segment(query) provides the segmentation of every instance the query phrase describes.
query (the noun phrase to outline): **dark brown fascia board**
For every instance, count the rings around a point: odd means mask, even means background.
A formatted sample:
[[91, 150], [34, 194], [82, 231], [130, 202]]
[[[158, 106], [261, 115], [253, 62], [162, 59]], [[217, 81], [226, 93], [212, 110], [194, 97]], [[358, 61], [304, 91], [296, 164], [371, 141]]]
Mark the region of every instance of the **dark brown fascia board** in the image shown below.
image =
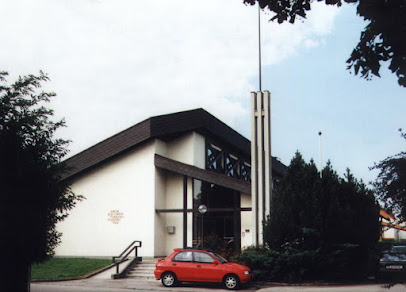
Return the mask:
[[[238, 153], [250, 159], [250, 141], [227, 125], [200, 107], [199, 109], [163, 115], [152, 117], [137, 124], [108, 138], [64, 161], [68, 166], [70, 170], [63, 176], [63, 179], [71, 178], [112, 158], [152, 138], [167, 140], [175, 135], [179, 135], [191, 131], [195, 131], [205, 136], [209, 135], [230, 146], [231, 149], [235, 149]], [[280, 165], [284, 167], [284, 165], [274, 159], [273, 169], [282, 174]]]
[[190, 131], [205, 132], [211, 133], [221, 139], [225, 140], [239, 150], [246, 152], [249, 144], [248, 140], [206, 111], [202, 108], [193, 110], [163, 115], [152, 117], [137, 124], [87, 149], [64, 161], [68, 165], [69, 170], [63, 177], [63, 179], [70, 178], [86, 170], [96, 166], [103, 162], [152, 138], [164, 139], [173, 135], [185, 133]]
[[237, 151], [235, 154], [241, 154], [249, 159], [250, 155], [250, 141], [233, 129], [203, 109], [199, 109], [172, 114], [154, 117], [151, 121], [151, 135], [158, 138], [163, 138], [168, 135], [181, 132], [195, 131], [205, 136], [210, 135], [221, 141]]
[[142, 122], [131, 127], [111, 137], [106, 139], [83, 151], [69, 158], [63, 162], [67, 164], [69, 171], [61, 178], [64, 179], [70, 178], [86, 170], [96, 166], [105, 161], [114, 157], [122, 152], [130, 149], [135, 145], [142, 143], [150, 138], [150, 118]]
[[251, 184], [235, 178], [227, 176], [226, 175], [203, 169], [177, 161], [155, 154], [154, 163], [156, 167], [163, 169], [182, 175], [203, 181], [211, 183], [248, 194], [251, 194]]

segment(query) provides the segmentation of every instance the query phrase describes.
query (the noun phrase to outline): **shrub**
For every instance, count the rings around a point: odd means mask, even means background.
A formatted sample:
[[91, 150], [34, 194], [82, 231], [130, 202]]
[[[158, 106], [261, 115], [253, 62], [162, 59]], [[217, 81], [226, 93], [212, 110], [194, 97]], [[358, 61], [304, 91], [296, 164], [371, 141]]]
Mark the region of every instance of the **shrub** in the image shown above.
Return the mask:
[[240, 254], [233, 258], [241, 263], [246, 265], [252, 269], [254, 275], [254, 279], [261, 281], [290, 282], [288, 283], [307, 281], [321, 281], [356, 280], [364, 278], [375, 266], [376, 258], [371, 256], [371, 252], [367, 250], [362, 250], [359, 246], [347, 244], [319, 248], [314, 250], [298, 250], [292, 249], [288, 252], [280, 252], [265, 248], [251, 247], [245, 250]]
[[266, 281], [299, 282], [306, 279], [311, 278], [311, 274], [318, 260], [318, 251], [309, 251], [295, 252], [291, 254], [282, 253], [264, 248], [249, 248], [235, 258], [236, 260], [248, 266], [252, 269], [255, 280]]
[[213, 234], [209, 235], [204, 237], [204, 247], [212, 250], [216, 253], [223, 257], [223, 258], [228, 259], [232, 258], [232, 257], [234, 253], [232, 248], [227, 241], [224, 240], [218, 236]]

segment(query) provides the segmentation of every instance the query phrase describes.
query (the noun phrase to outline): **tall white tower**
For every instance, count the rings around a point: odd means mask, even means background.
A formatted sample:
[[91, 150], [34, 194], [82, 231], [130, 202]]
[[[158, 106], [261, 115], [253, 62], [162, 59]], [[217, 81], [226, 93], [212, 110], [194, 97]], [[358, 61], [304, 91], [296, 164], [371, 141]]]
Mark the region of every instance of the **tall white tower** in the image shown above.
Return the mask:
[[251, 92], [251, 179], [252, 212], [253, 216], [253, 245], [259, 245], [263, 244], [263, 222], [270, 213], [271, 200], [272, 196], [272, 169], [271, 146], [271, 134], [270, 111], [270, 91], [257, 92]]

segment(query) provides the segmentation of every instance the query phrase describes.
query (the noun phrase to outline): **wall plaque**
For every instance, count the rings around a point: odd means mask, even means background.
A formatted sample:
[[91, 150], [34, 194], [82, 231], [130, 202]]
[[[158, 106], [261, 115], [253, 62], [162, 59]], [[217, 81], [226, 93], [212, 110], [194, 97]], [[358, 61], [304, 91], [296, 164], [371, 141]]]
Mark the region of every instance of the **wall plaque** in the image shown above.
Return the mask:
[[124, 216], [123, 213], [118, 210], [111, 210], [108, 214], [108, 220], [112, 222], [114, 224], [118, 224]]

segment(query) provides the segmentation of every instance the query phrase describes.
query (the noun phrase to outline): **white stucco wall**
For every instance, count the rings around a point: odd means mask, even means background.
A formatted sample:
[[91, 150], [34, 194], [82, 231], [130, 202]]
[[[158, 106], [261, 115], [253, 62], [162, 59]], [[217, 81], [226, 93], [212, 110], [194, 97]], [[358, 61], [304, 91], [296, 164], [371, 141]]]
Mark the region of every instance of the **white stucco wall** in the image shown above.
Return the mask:
[[204, 169], [205, 167], [205, 138], [201, 135], [195, 132], [191, 132], [186, 134], [185, 135], [166, 144], [166, 155], [167, 157], [177, 161], [191, 165]]
[[[140, 256], [150, 256], [154, 254], [154, 216], [155, 212], [154, 181], [155, 176], [154, 155], [155, 151], [154, 142], [150, 142], [112, 160], [76, 179], [72, 185], [72, 191], [87, 198], [83, 201], [78, 203], [76, 207], [70, 211], [70, 216], [58, 225], [57, 229], [63, 233], [62, 243], [56, 250], [56, 256], [116, 256], [134, 240], [142, 240], [143, 246], [140, 250]], [[115, 224], [110, 220], [109, 213], [116, 210], [124, 216]]]
[[406, 231], [400, 230], [393, 228], [386, 228], [383, 234], [383, 239], [392, 240], [397, 240], [395, 241], [401, 240], [405, 240], [406, 238]]
[[[155, 220], [154, 229], [155, 233], [154, 250], [154, 256], [164, 256], [166, 252], [165, 249], [167, 231], [166, 228], [166, 216], [163, 214], [154, 213]], [[155, 209], [166, 209], [166, 189], [167, 175], [167, 171], [155, 167]], [[155, 153], [162, 156], [166, 156], [167, 148], [167, 144], [159, 140], [155, 140]]]
[[405, 240], [406, 238], [406, 231], [401, 230], [397, 230], [396, 235], [397, 240]]
[[[166, 228], [166, 216], [163, 214], [154, 213], [155, 221], [154, 227], [155, 231], [154, 252], [154, 256], [163, 256], [166, 254], [165, 247], [167, 231]], [[166, 172], [160, 169], [156, 169], [156, 175], [155, 186], [156, 184], [155, 193], [155, 209], [166, 209]]]
[[[157, 142], [157, 154], [165, 156], [171, 159], [202, 168], [204, 168], [205, 158], [205, 138], [199, 134], [192, 132], [178, 138], [170, 142], [162, 144], [164, 142]], [[164, 255], [170, 254], [174, 248], [179, 248], [183, 247], [183, 213], [161, 213], [156, 215], [158, 218], [156, 222], [161, 222], [165, 226], [160, 226], [156, 225], [157, 230], [164, 230], [165, 234], [165, 241], [156, 242], [156, 251], [164, 251]], [[165, 205], [163, 209], [183, 209], [183, 176], [175, 173], [165, 172], [165, 185], [164, 190], [156, 188], [156, 192], [163, 192], [160, 194], [156, 194], [156, 198], [160, 198], [165, 197]], [[188, 213], [187, 218], [187, 245], [192, 246], [192, 239], [193, 217], [192, 213]], [[193, 208], [193, 190], [192, 179], [188, 177], [187, 184], [187, 208]], [[175, 234], [168, 234], [167, 229], [168, 226], [175, 226]], [[156, 206], [163, 205], [157, 200]]]
[[[170, 255], [174, 248], [183, 247], [183, 213], [156, 213], [155, 209], [183, 209], [183, 176], [175, 173], [156, 168], [154, 164], [154, 157], [155, 153], [178, 161], [204, 169], [205, 165], [205, 138], [200, 134], [192, 132], [167, 143], [159, 140], [154, 140], [144, 144], [75, 178], [71, 188], [78, 195], [82, 195], [87, 199], [78, 203], [76, 207], [70, 211], [70, 216], [57, 225], [57, 229], [63, 233], [62, 243], [56, 250], [56, 256], [83, 256], [106, 257], [117, 256], [134, 240], [141, 240], [143, 245], [138, 254], [145, 257]], [[241, 212], [241, 232], [251, 229], [251, 212]], [[192, 247], [193, 214], [188, 212], [187, 219], [187, 245]], [[192, 178], [187, 179], [187, 208], [193, 208], [193, 187]], [[241, 207], [251, 207], [251, 196], [242, 194], [241, 201]], [[242, 237], [242, 246], [251, 245], [251, 237], [246, 235]], [[175, 234], [168, 234], [167, 226], [175, 226], [176, 230]], [[111, 216], [112, 212], [118, 212], [118, 221], [114, 222]]]
[[[166, 209], [183, 209], [183, 176], [176, 174], [171, 173], [167, 173], [166, 198]], [[169, 254], [174, 250], [172, 249], [178, 247], [183, 247], [183, 213], [179, 212], [180, 213], [164, 213], [166, 218], [166, 226], [175, 226], [176, 230], [175, 234], [167, 234], [166, 238], [165, 249], [165, 255]]]

